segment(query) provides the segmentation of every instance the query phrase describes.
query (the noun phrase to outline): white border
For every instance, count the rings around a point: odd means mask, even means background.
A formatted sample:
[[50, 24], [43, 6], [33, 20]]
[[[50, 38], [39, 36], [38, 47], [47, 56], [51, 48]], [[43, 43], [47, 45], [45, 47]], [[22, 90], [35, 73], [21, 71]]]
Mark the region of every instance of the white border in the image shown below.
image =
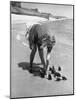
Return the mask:
[[[9, 23], [10, 25], [10, 19], [9, 21], [10, 17], [10, 13], [9, 10], [10, 12], [10, 7], [9, 0], [1, 0], [0, 3], [0, 100], [8, 100], [9, 98], [9, 91], [10, 93], [9, 89], [10, 83], [9, 85], [10, 81], [10, 73], [9, 75], [10, 71], [10, 64], [9, 66], [10, 60], [10, 42], [9, 44], [10, 40], [10, 27]], [[33, 2], [39, 2], [48, 3], [52, 3], [67, 4], [72, 4], [76, 5], [76, 0], [37, 0], [39, 1], [35, 0], [25, 0], [27, 1], [23, 0], [18, 0], [18, 1]], [[72, 96], [66, 96], [52, 97], [48, 97], [34, 98], [30, 98], [30, 100], [48, 100], [46, 99], [51, 100], [49, 99], [56, 100], [68, 100], [66, 99], [71, 100], [75, 100], [76, 95]], [[75, 17], [76, 19], [76, 14]], [[75, 42], [76, 44], [76, 39]], [[22, 100], [24, 99], [19, 99]], [[17, 0], [13, 0], [15, 1]], [[76, 7], [75, 8], [76, 10]]]

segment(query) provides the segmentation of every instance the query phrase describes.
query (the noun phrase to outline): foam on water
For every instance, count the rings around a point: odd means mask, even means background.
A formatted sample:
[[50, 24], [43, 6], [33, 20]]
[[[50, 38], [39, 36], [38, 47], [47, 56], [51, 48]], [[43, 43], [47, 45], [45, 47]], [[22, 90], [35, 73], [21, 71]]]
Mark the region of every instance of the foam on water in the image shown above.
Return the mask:
[[32, 23], [30, 24], [35, 23], [41, 21], [47, 21], [47, 19], [45, 18], [38, 17], [34, 16], [22, 15], [18, 15], [12, 14], [12, 23], [25, 23], [23, 22], [28, 23]]

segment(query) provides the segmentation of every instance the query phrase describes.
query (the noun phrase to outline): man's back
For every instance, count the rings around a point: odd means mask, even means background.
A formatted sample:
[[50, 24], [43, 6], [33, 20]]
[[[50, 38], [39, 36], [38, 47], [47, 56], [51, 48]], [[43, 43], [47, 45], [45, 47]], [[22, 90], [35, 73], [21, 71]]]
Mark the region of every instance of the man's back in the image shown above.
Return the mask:
[[46, 44], [48, 43], [46, 42], [50, 43], [51, 41], [51, 31], [49, 31], [49, 28], [46, 23], [41, 23], [43, 24], [34, 24], [30, 30], [29, 37], [29, 41], [31, 46], [32, 45], [35, 43], [39, 43], [41, 46], [43, 43]]

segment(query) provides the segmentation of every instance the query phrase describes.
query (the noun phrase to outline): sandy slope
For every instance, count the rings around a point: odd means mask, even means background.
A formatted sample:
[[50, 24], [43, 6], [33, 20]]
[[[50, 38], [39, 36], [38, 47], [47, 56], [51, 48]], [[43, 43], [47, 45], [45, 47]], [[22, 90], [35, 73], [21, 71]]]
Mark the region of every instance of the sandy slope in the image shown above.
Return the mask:
[[[73, 92], [73, 33], [72, 20], [60, 21], [48, 22], [47, 25], [51, 31], [51, 32], [55, 34], [56, 38], [56, 44], [51, 53], [51, 57], [50, 62], [51, 65], [55, 65], [56, 68], [58, 65], [62, 66], [62, 69], [63, 75], [67, 76], [68, 81], [62, 81], [58, 82], [54, 81], [55, 80], [50, 81], [46, 79], [43, 79], [38, 76], [34, 76], [28, 72], [28, 70], [17, 67], [20, 62], [29, 62], [30, 50], [29, 48], [25, 47], [21, 44], [21, 42], [22, 41], [25, 41], [24, 39], [24, 35], [21, 35], [21, 39], [19, 42], [16, 38], [17, 34], [25, 33], [25, 22], [28, 20], [26, 16], [25, 19], [22, 19], [22, 21], [20, 21], [19, 22], [20, 18], [16, 23], [12, 20], [14, 23], [12, 25], [12, 30], [11, 34], [12, 38], [11, 42], [12, 46], [11, 66], [11, 96], [14, 97], [24, 97], [37, 96], [54, 95], [72, 94]], [[39, 59], [38, 51], [37, 53], [34, 62], [39, 63], [40, 61], [40, 57]], [[30, 17], [30, 20], [34, 19]], [[24, 20], [24, 23], [23, 21]]]

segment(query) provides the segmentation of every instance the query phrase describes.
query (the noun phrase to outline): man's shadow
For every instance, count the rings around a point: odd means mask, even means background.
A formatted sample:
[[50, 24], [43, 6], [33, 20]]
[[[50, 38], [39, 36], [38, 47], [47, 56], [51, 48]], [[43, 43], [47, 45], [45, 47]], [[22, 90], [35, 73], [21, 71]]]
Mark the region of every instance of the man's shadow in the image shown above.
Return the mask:
[[[41, 65], [41, 63], [36, 63], [38, 64], [34, 63], [33, 64], [32, 70], [33, 70], [31, 74], [33, 74], [35, 76], [40, 76], [38, 77], [44, 78], [44, 77], [41, 73], [43, 69], [44, 68], [42, 68], [38, 65]], [[22, 63], [18, 63], [18, 67], [20, 67], [24, 70], [26, 70], [30, 73], [29, 71], [30, 67], [30, 63], [28, 62], [20, 62]]]

